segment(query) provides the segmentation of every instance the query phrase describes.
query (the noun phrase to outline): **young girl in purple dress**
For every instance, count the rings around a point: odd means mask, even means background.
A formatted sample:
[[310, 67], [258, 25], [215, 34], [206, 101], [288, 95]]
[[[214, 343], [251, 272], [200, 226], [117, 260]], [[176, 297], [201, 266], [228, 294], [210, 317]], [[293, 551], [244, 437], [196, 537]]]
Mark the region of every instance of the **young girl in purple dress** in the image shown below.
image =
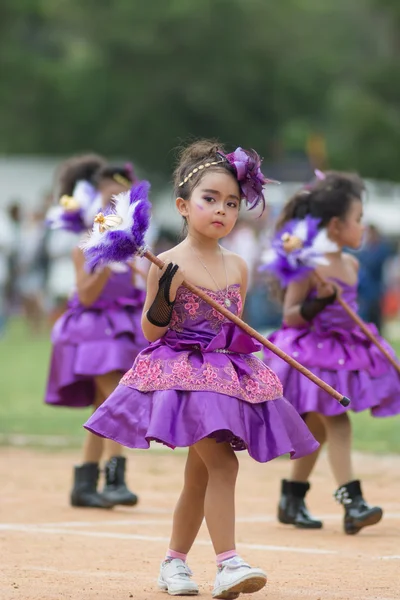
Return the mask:
[[[288, 202], [277, 225], [278, 231], [290, 219], [302, 219], [309, 215], [320, 219], [319, 228], [325, 228], [331, 241], [336, 242], [337, 250], [327, 255], [328, 264], [317, 269], [328, 283], [322, 286], [313, 274], [301, 280], [290, 283], [285, 291], [283, 309], [283, 327], [271, 336], [270, 340], [344, 395], [351, 398], [350, 409], [357, 412], [369, 409], [374, 417], [394, 416], [400, 412], [400, 375], [379, 350], [365, 335], [335, 300], [339, 291], [350, 306], [357, 311], [357, 293], [358, 263], [355, 257], [342, 251], [344, 247], [355, 249], [360, 246], [363, 233], [362, 216], [363, 208], [361, 199], [364, 186], [362, 180], [354, 175], [331, 172], [308, 190], [301, 191]], [[363, 498], [360, 481], [355, 479], [351, 459], [351, 446], [352, 440], [351, 423], [346, 409], [270, 352], [264, 351], [265, 361], [280, 377], [285, 395], [299, 413], [304, 416], [310, 429], [321, 444], [326, 440], [330, 465], [338, 488], [334, 495], [344, 508], [344, 529], [347, 534], [354, 534], [364, 527], [377, 523], [382, 518], [382, 508], [370, 507]], [[279, 522], [303, 528], [321, 528], [322, 522], [311, 517], [303, 500], [310, 486], [308, 481], [318, 456], [319, 448], [315, 453], [293, 462], [290, 479], [282, 481], [282, 493], [278, 511]], [[370, 325], [371, 330], [394, 356], [394, 352], [379, 335], [375, 327]]]
[[[93, 273], [87, 273], [82, 252], [77, 246], [72, 254], [76, 275], [76, 290], [68, 304], [68, 308], [55, 324], [52, 333], [52, 353], [45, 402], [55, 406], [83, 407], [92, 406], [97, 409], [116, 387], [122, 375], [131, 365], [136, 356], [147, 344], [143, 336], [140, 323], [145, 293], [134, 285], [135, 276], [131, 265], [121, 265], [104, 268]], [[138, 497], [128, 489], [125, 482], [126, 459], [122, 455], [122, 446], [111, 440], [104, 440], [88, 432], [84, 443], [82, 464], [75, 467], [71, 502], [73, 506], [100, 508], [109, 508], [117, 504], [135, 505]], [[113, 195], [129, 189], [134, 178], [129, 166], [110, 166], [102, 158], [84, 156], [68, 161], [60, 172], [58, 196], [73, 209], [78, 197], [84, 205], [76, 222], [72, 220], [73, 210], [66, 217], [66, 226], [77, 231], [91, 227], [96, 210], [107, 207]], [[99, 472], [99, 464], [104, 454], [107, 461], [105, 467], [105, 485], [102, 492], [97, 491]], [[82, 190], [93, 198], [82, 198]]]
[[92, 432], [132, 448], [148, 448], [152, 439], [171, 447], [188, 447], [184, 486], [174, 512], [172, 536], [158, 579], [159, 588], [173, 595], [196, 595], [199, 590], [186, 561], [204, 517], [216, 552], [217, 572], [213, 594], [213, 598], [232, 598], [261, 589], [266, 584], [266, 575], [261, 569], [253, 568], [238, 556], [235, 545], [235, 489], [238, 467], [235, 451], [246, 450], [256, 461], [265, 462], [287, 453], [299, 457], [314, 451], [317, 443], [293, 407], [282, 396], [281, 383], [275, 374], [252, 354], [260, 346], [206, 303], [181, 285], [184, 277], [207, 292], [211, 297], [237, 315], [241, 314], [247, 291], [247, 270], [245, 262], [237, 255], [222, 248], [218, 241], [230, 233], [237, 220], [242, 199], [251, 207], [264, 201], [262, 193], [264, 179], [259, 168], [258, 155], [238, 149], [228, 156], [214, 143], [203, 141], [189, 146], [182, 154], [175, 173], [176, 206], [186, 225], [186, 236], [183, 242], [159, 256], [168, 264], [161, 273], [154, 265], [150, 268], [142, 324], [144, 334], [151, 344], [138, 357], [117, 388], [85, 425]]

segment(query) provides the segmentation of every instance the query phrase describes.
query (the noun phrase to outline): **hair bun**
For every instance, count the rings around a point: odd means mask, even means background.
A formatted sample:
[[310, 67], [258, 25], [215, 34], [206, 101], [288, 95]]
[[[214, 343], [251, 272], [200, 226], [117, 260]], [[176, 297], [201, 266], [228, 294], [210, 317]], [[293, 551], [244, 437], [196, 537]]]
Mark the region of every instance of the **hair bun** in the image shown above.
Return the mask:
[[215, 140], [199, 140], [182, 149], [179, 154], [176, 168], [174, 172], [174, 182], [175, 194], [183, 191], [179, 185], [190, 172], [201, 163], [217, 161], [222, 160], [218, 153], [220, 151], [224, 152], [222, 146]]
[[210, 157], [215, 157], [218, 150], [221, 150], [221, 147], [216, 140], [200, 140], [193, 143], [181, 151], [178, 159], [180, 164], [187, 163], [197, 162]]
[[83, 180], [93, 183], [96, 173], [108, 163], [105, 158], [96, 154], [85, 154], [80, 156], [74, 156], [68, 159], [61, 164], [57, 171], [56, 180], [57, 178], [57, 196], [61, 197], [65, 195], [71, 196], [77, 182]]

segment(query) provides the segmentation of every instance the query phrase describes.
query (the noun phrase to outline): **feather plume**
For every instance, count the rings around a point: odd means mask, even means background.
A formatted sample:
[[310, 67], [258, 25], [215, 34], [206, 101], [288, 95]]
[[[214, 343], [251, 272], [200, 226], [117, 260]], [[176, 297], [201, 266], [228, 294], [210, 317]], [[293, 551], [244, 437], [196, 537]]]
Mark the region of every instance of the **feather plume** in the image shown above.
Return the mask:
[[130, 191], [120, 193], [113, 198], [112, 204], [107, 213], [97, 215], [91, 232], [81, 245], [87, 260], [89, 268], [93, 269], [98, 265], [118, 262], [123, 263], [135, 255], [144, 245], [144, 238], [150, 222], [151, 205], [148, 196], [150, 185], [146, 180], [133, 185]]
[[262, 264], [259, 268], [260, 271], [268, 271], [277, 277], [283, 287], [296, 280], [301, 280], [319, 265], [329, 264], [325, 256], [326, 253], [338, 251], [338, 246], [330, 240], [325, 229], [318, 230], [320, 220], [307, 215], [303, 220], [292, 220], [287, 222], [281, 230], [276, 233], [270, 248], [261, 256]]
[[91, 226], [94, 216], [101, 206], [101, 197], [92, 184], [85, 180], [79, 180], [75, 185], [72, 196], [63, 196], [60, 200], [58, 205], [50, 208], [46, 216], [45, 224], [52, 229], [61, 229], [76, 233], [80, 233], [86, 230]]

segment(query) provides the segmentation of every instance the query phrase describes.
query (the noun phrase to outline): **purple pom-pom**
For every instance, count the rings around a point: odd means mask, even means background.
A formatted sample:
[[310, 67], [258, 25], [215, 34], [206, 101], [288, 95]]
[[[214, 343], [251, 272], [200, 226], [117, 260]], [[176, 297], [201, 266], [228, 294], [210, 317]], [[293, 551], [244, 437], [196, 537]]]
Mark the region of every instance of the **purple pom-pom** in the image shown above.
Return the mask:
[[[330, 252], [335, 250], [335, 245], [327, 238], [325, 230], [319, 230], [320, 220], [307, 215], [303, 220], [296, 219], [289, 221], [277, 232], [272, 241], [271, 247], [263, 256], [263, 264], [259, 267], [259, 271], [269, 271], [276, 277], [284, 287], [295, 281], [300, 280], [314, 270], [317, 265], [328, 263], [324, 257], [324, 252]], [[285, 246], [285, 240], [291, 237], [299, 242], [299, 247], [294, 246], [289, 252]]]
[[79, 209], [72, 211], [66, 211], [60, 206], [51, 208], [48, 215], [44, 222], [50, 229], [60, 229], [74, 233], [80, 234], [88, 228], [85, 224], [83, 211]]
[[150, 223], [151, 205], [148, 196], [150, 185], [146, 180], [133, 185], [129, 192], [124, 192], [115, 197], [113, 204], [107, 214], [102, 216], [103, 221], [94, 225], [91, 235], [82, 245], [89, 268], [93, 269], [100, 264], [107, 264], [111, 262], [125, 262], [134, 256], [144, 245], [144, 238]]

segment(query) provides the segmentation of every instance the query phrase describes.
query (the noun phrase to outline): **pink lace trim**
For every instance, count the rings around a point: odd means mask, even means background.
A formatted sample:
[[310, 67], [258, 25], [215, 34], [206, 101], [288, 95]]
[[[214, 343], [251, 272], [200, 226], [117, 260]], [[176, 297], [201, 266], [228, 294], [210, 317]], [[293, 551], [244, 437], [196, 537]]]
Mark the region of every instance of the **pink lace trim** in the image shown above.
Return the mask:
[[143, 392], [149, 392], [173, 389], [192, 391], [216, 392], [232, 396], [250, 403], [259, 403], [280, 398], [283, 394], [282, 385], [276, 374], [257, 358], [251, 355], [236, 355], [249, 366], [252, 372], [252, 377], [245, 375], [239, 378], [232, 362], [227, 354], [222, 356], [227, 358], [225, 367], [217, 368], [207, 361], [207, 355], [203, 355], [203, 365], [198, 368], [189, 363], [189, 352], [180, 352], [177, 356], [168, 360], [152, 359], [148, 356], [138, 357], [133, 367], [122, 377], [121, 384], [131, 387]]

